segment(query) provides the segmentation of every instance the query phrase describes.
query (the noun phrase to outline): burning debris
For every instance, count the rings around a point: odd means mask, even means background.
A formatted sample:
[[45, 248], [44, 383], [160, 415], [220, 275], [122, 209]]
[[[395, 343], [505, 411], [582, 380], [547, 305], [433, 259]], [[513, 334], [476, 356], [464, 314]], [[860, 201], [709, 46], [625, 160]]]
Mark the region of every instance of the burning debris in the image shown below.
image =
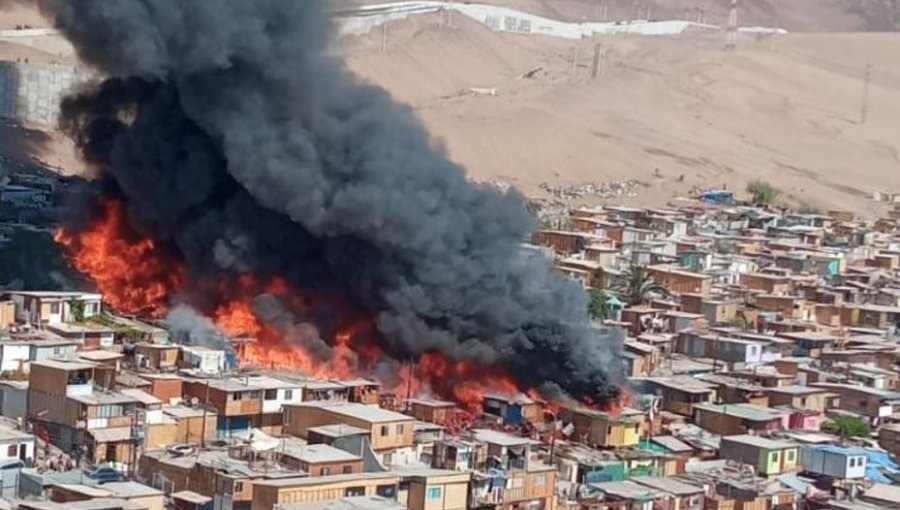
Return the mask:
[[359, 82], [327, 51], [330, 33], [319, 2], [224, 0], [96, 1], [38, 0], [78, 50], [80, 57], [108, 77], [99, 86], [64, 101], [61, 124], [97, 173], [80, 211], [90, 218], [65, 226], [57, 235], [78, 270], [90, 276], [117, 311], [163, 316], [178, 305], [188, 305], [231, 335], [247, 334], [258, 338], [239, 353], [245, 361], [291, 367], [319, 376], [372, 375], [466, 402], [488, 390], [539, 391], [546, 396], [570, 395], [585, 401], [606, 402], [618, 396], [621, 339], [600, 335], [588, 325], [586, 297], [578, 285], [551, 272], [549, 261], [519, 249], [533, 223], [519, 194], [467, 182], [463, 171], [434, 146], [423, 126], [407, 107], [394, 103], [385, 91]]

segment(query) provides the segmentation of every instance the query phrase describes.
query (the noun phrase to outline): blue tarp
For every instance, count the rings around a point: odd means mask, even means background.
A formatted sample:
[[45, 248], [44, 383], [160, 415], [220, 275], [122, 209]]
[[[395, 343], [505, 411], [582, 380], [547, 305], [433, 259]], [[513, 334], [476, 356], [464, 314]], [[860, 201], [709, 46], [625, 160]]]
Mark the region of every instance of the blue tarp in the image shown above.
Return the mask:
[[816, 445], [808, 447], [821, 451], [838, 454], [863, 456], [867, 457], [866, 478], [879, 483], [889, 484], [893, 481], [884, 474], [887, 473], [896, 475], [900, 473], [900, 465], [894, 461], [889, 453], [860, 447], [841, 447], [829, 445]]

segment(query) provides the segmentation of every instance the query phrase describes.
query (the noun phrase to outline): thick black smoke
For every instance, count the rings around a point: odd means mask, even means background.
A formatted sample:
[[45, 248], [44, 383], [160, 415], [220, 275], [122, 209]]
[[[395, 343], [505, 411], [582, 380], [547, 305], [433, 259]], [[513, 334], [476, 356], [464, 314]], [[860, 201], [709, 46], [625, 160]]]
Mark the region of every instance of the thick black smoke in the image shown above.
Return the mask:
[[[110, 77], [94, 90], [64, 102], [63, 127], [78, 139], [87, 158], [102, 168], [104, 191], [124, 198], [134, 227], [179, 251], [192, 275], [225, 271], [279, 274], [310, 293], [348, 299], [374, 317], [387, 351], [398, 359], [436, 349], [451, 357], [502, 365], [527, 385], [594, 399], [607, 399], [618, 392], [611, 382], [620, 376], [620, 338], [599, 334], [589, 326], [584, 293], [577, 285], [552, 273], [545, 258], [524, 254], [521, 245], [533, 224], [520, 195], [467, 182], [463, 170], [437, 148], [410, 108], [395, 103], [384, 90], [358, 82], [329, 51], [330, 23], [320, 10], [324, 2], [308, 0], [41, 0], [85, 61]], [[278, 319], [287, 326], [309, 320]], [[302, 333], [303, 342], [316, 342], [310, 333]], [[323, 357], [328, 346], [318, 346]]]

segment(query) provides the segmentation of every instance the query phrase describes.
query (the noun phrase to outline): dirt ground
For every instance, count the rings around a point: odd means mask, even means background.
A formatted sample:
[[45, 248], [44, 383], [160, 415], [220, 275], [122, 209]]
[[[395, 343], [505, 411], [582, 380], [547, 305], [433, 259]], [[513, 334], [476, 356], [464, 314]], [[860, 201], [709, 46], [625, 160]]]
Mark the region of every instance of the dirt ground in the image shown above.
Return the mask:
[[[472, 179], [507, 182], [533, 194], [541, 182], [572, 184], [620, 179], [637, 179], [646, 184], [636, 202], [657, 203], [701, 185], [742, 189], [748, 180], [760, 177], [780, 187], [788, 201], [822, 207], [847, 207], [874, 213], [877, 207], [869, 198], [875, 190], [900, 189], [900, 73], [895, 54], [900, 34], [792, 34], [774, 37], [742, 36], [737, 52], [724, 53], [721, 34], [672, 37], [609, 37], [575, 42], [544, 37], [494, 33], [461, 15], [454, 18], [454, 27], [441, 27], [438, 15], [413, 18], [391, 24], [386, 52], [381, 53], [381, 32], [343, 41], [339, 48], [351, 69], [370, 82], [383, 86], [418, 112], [433, 135], [444, 143], [450, 156], [467, 168]], [[860, 117], [866, 64], [872, 64], [868, 116], [864, 124]], [[596, 79], [591, 78], [595, 45], [605, 57], [605, 71]], [[473, 88], [496, 89], [496, 95], [473, 95], [460, 92]], [[521, 78], [526, 72], [538, 69], [531, 78]]]
[[[897, 59], [899, 33], [793, 33], [772, 38], [742, 35], [737, 52], [725, 53], [721, 34], [668, 37], [606, 37], [574, 42], [554, 38], [495, 33], [459, 14], [451, 27], [442, 26], [442, 16], [428, 15], [390, 24], [386, 52], [381, 53], [381, 32], [336, 41], [335, 46], [360, 78], [388, 89], [398, 100], [411, 105], [451, 158], [465, 166], [473, 179], [517, 186], [528, 194], [542, 196], [541, 183], [570, 185], [628, 179], [639, 181], [638, 196], [625, 202], [657, 204], [701, 186], [742, 189], [749, 179], [763, 178], [777, 185], [789, 202], [820, 207], [845, 207], [873, 215], [880, 207], [869, 198], [877, 190], [900, 191], [900, 66]], [[870, 29], [877, 11], [857, 9], [860, 0], [833, 0], [824, 5], [810, 0], [747, 0], [741, 21], [822, 31]], [[39, 159], [72, 172], [82, 171], [71, 142], [58, 133], [5, 125], [0, 126], [0, 154]], [[552, 17], [571, 20], [629, 16], [635, 2], [623, 0], [486, 0]], [[729, 0], [646, 1], [657, 17], [677, 17], [687, 4], [704, 6], [710, 23], [721, 23]], [[0, 29], [14, 29], [17, 25], [50, 26], [28, 2], [0, 2]], [[64, 57], [0, 40], [0, 59]], [[866, 66], [871, 65], [867, 119], [860, 119]], [[594, 51], [600, 56], [597, 77], [592, 79]], [[892, 12], [880, 16], [893, 23]], [[339, 0], [359, 4], [364, 0]]]

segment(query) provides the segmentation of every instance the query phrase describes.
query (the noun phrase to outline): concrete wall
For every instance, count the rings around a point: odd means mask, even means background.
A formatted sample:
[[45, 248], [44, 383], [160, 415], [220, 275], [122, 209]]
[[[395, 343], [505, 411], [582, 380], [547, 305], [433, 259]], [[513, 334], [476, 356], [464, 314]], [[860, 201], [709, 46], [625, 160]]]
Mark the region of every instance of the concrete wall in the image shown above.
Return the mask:
[[0, 117], [17, 121], [26, 124], [42, 126], [55, 126], [59, 112], [59, 103], [66, 93], [72, 90], [74, 86], [86, 80], [87, 76], [72, 66], [57, 64], [39, 64], [7, 61], [0, 63]]

